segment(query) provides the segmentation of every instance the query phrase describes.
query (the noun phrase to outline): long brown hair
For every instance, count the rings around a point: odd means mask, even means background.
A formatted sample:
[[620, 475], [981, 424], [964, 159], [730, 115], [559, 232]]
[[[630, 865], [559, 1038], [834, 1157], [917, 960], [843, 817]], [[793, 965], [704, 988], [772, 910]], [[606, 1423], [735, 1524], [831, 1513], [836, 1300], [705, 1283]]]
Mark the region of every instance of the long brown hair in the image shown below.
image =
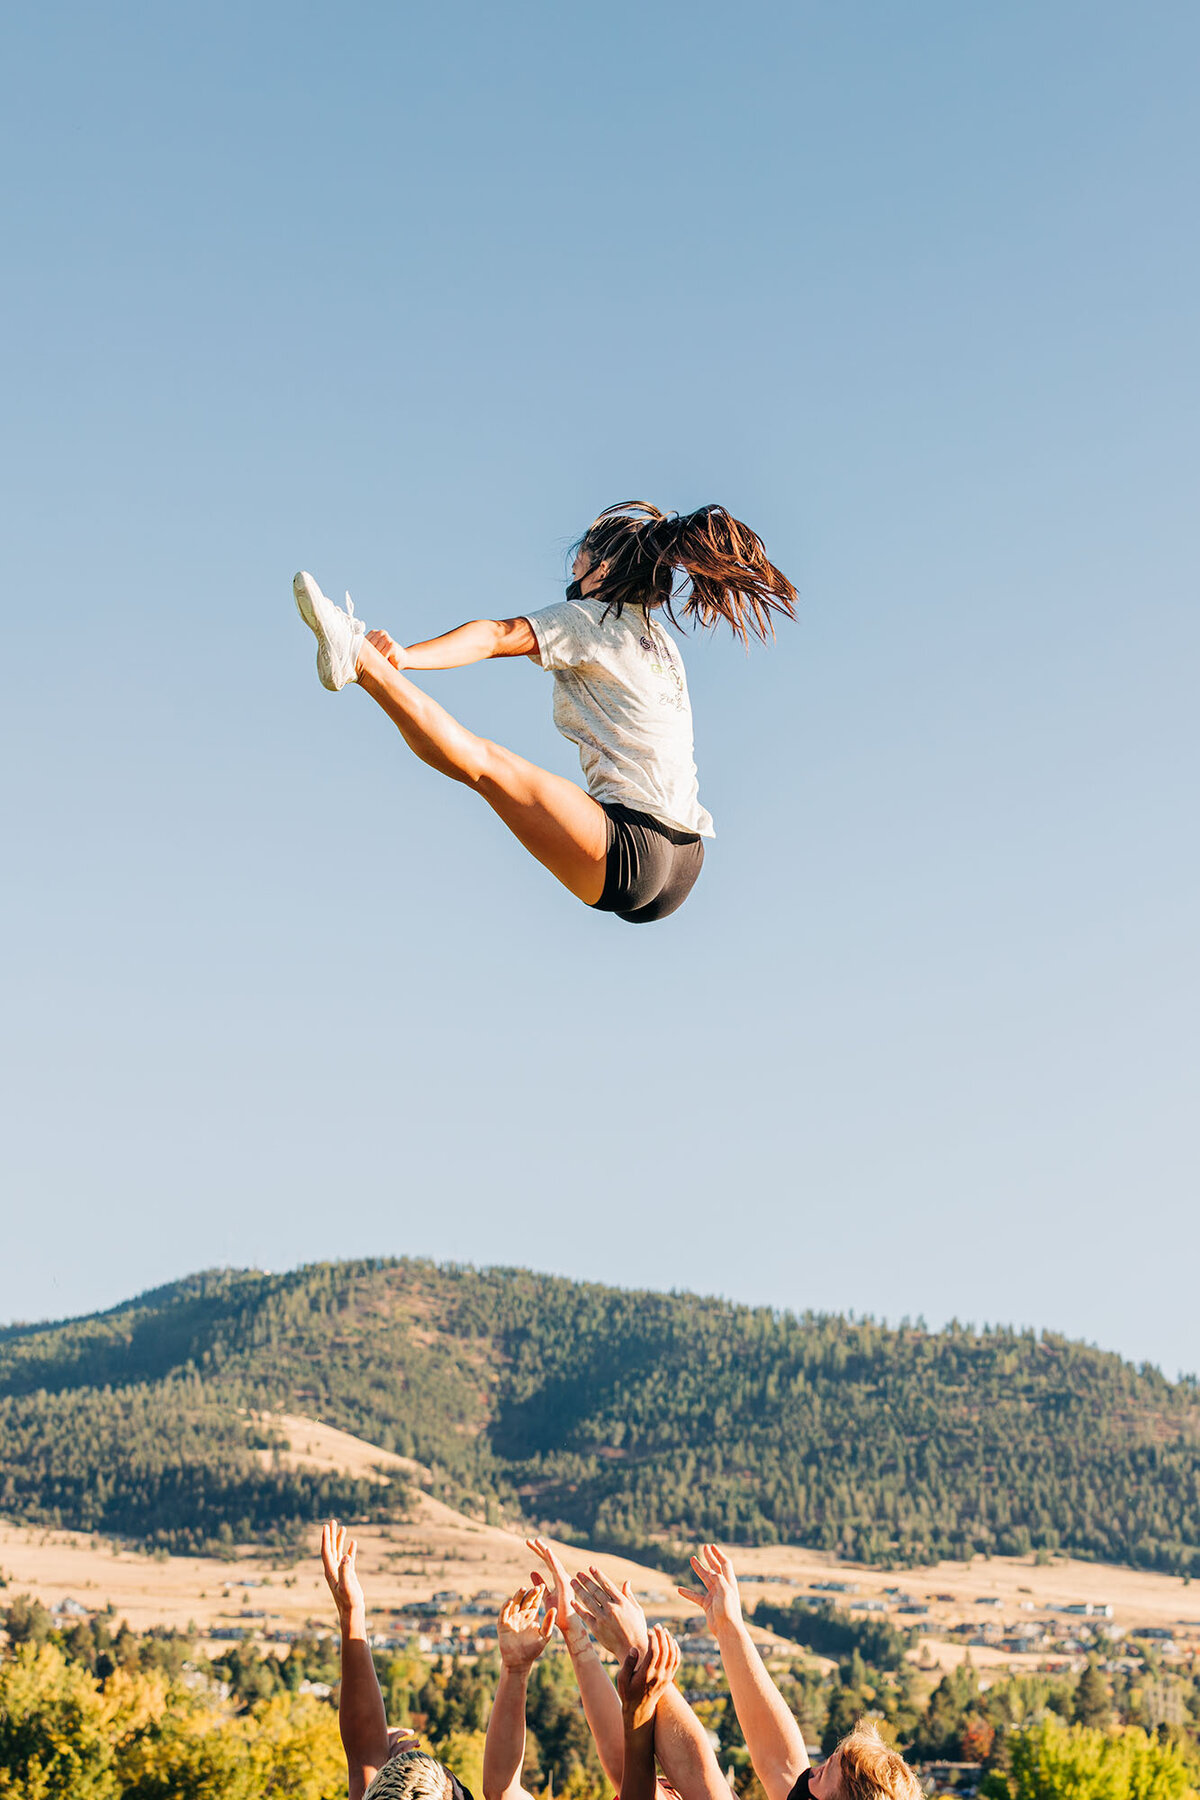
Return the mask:
[[[762, 640], [774, 636], [774, 612], [794, 617], [797, 590], [770, 561], [759, 536], [720, 505], [707, 505], [683, 515], [666, 514], [648, 502], [632, 501], [610, 506], [599, 515], [574, 548], [586, 552], [593, 566], [606, 561], [609, 569], [596, 593], [619, 616], [625, 606], [662, 607], [674, 625], [680, 625], [674, 608], [703, 627], [713, 627], [723, 620], [746, 645], [750, 633]], [[676, 571], [685, 577], [683, 588], [675, 590]]]

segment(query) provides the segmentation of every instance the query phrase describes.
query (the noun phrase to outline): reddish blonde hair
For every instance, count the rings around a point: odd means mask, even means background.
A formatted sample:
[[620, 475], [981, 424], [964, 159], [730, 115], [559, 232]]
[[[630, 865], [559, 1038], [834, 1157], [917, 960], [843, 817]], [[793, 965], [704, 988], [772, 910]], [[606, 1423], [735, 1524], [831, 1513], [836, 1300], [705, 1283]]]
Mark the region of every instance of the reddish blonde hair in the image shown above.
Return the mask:
[[847, 1800], [924, 1800], [923, 1791], [915, 1775], [899, 1752], [884, 1743], [874, 1722], [868, 1719], [860, 1719], [849, 1734], [841, 1740], [835, 1753], [840, 1754], [839, 1793]]

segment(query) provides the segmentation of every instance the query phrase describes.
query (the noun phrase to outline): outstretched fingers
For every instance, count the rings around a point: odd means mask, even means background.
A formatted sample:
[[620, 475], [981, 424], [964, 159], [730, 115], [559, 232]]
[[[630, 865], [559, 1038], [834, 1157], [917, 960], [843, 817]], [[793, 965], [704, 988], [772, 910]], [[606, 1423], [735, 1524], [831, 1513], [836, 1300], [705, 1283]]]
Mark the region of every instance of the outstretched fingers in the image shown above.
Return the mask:
[[645, 1649], [639, 1656], [632, 1649], [624, 1660], [618, 1680], [618, 1687], [622, 1702], [636, 1727], [643, 1725], [651, 1719], [663, 1694], [674, 1681], [681, 1663], [681, 1654], [677, 1643], [664, 1626], [655, 1626], [650, 1633]]
[[[556, 1592], [556, 1600], [566, 1605], [569, 1586], [569, 1580], [565, 1567], [555, 1551], [545, 1540], [539, 1537], [526, 1539], [526, 1547], [544, 1563], [554, 1581]], [[543, 1579], [535, 1570], [532, 1578]]]
[[647, 1647], [647, 1688], [661, 1685], [661, 1675], [666, 1655], [663, 1639], [663, 1627], [655, 1626], [650, 1634]]
[[338, 1528], [335, 1521], [330, 1520], [323, 1526], [321, 1540], [321, 1553], [324, 1573], [328, 1584], [332, 1585], [336, 1577], [337, 1559], [334, 1553], [335, 1534]]
[[533, 1537], [526, 1540], [526, 1547], [545, 1563], [555, 1580], [565, 1585], [568, 1579], [564, 1565], [551, 1545], [545, 1540], [539, 1537]]
[[702, 1583], [706, 1591], [711, 1591], [716, 1584], [718, 1577], [717, 1572], [697, 1555], [692, 1555], [689, 1560], [691, 1566]]
[[515, 1616], [526, 1622], [536, 1615], [540, 1608], [543, 1589], [540, 1585], [535, 1584], [518, 1589], [507, 1604], [512, 1609]]
[[322, 1529], [321, 1550], [324, 1571], [327, 1582], [331, 1589], [336, 1592], [343, 1567], [347, 1559], [348, 1547], [355, 1553], [357, 1547], [337, 1520], [329, 1520]]
[[581, 1573], [570, 1578], [570, 1586], [578, 1609], [589, 1618], [597, 1616], [603, 1609], [605, 1597], [595, 1584], [585, 1574]]
[[519, 1588], [502, 1606], [498, 1620], [498, 1646], [505, 1669], [525, 1672], [541, 1654], [552, 1633], [555, 1614], [552, 1606], [547, 1605], [544, 1616], [540, 1617], [544, 1600], [550, 1599], [544, 1581], [536, 1577], [530, 1586]]
[[621, 1596], [619, 1591], [598, 1567], [593, 1565], [588, 1568], [592, 1580], [604, 1596], [611, 1601], [618, 1601]]
[[648, 1684], [662, 1690], [672, 1684], [681, 1664], [681, 1654], [679, 1645], [665, 1626], [659, 1625], [652, 1630], [650, 1647], [652, 1658]]

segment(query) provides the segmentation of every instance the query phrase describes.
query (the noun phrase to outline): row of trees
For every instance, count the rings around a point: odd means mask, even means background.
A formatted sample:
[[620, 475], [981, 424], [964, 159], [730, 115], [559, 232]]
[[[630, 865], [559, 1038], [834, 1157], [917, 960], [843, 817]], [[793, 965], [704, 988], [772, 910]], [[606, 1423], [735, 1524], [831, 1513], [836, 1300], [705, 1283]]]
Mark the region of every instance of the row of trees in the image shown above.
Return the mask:
[[219, 1552], [236, 1541], [279, 1546], [293, 1544], [314, 1517], [341, 1515], [395, 1518], [405, 1510], [406, 1493], [402, 1483], [377, 1484], [337, 1474], [290, 1468], [271, 1453], [282, 1441], [254, 1426], [195, 1373], [127, 1387], [34, 1393], [0, 1399], [0, 1514], [33, 1523], [133, 1538], [174, 1553]]
[[233, 1713], [215, 1695], [196, 1691], [158, 1670], [131, 1672], [120, 1667], [100, 1680], [53, 1643], [21, 1646], [0, 1663], [0, 1796], [21, 1800], [149, 1800], [260, 1800], [266, 1795], [288, 1796], [288, 1800], [342, 1800], [346, 1778], [335, 1717], [329, 1707], [305, 1695], [281, 1694]]
[[[18, 1598], [3, 1613], [6, 1647], [0, 1654], [0, 1795], [40, 1800], [243, 1800], [279, 1794], [293, 1800], [341, 1800], [345, 1774], [336, 1727], [337, 1647], [330, 1637], [301, 1638], [280, 1658], [240, 1642], [210, 1663], [189, 1633], [157, 1631], [139, 1637], [108, 1616], [59, 1629], [39, 1604]], [[876, 1717], [884, 1734], [917, 1761], [964, 1760], [983, 1764], [985, 1800], [1193, 1800], [1200, 1772], [1200, 1682], [1152, 1665], [1138, 1675], [1106, 1671], [1093, 1660], [1080, 1675], [1018, 1675], [982, 1688], [969, 1662], [934, 1683], [903, 1657], [890, 1669], [870, 1665], [856, 1648], [828, 1675], [803, 1658], [777, 1672], [782, 1692], [809, 1740], [829, 1750], [863, 1713]], [[498, 1673], [494, 1657], [470, 1663], [424, 1657], [413, 1648], [375, 1653], [390, 1722], [411, 1724], [474, 1792], [480, 1792], [484, 1735]], [[552, 1653], [537, 1663], [529, 1687], [526, 1786], [583, 1800], [601, 1800], [606, 1790], [566, 1656]], [[719, 1667], [685, 1663], [681, 1681], [716, 1740], [741, 1800], [762, 1800]]]

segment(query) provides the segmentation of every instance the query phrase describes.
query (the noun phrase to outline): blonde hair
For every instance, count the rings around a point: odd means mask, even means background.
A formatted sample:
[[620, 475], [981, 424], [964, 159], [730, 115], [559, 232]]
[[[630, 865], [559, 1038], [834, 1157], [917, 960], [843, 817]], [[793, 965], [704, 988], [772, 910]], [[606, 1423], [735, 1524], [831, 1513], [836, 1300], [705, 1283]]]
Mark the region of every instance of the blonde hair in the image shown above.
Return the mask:
[[923, 1791], [915, 1775], [899, 1752], [884, 1743], [874, 1722], [865, 1718], [857, 1721], [852, 1731], [841, 1740], [834, 1754], [840, 1754], [839, 1792], [847, 1800], [924, 1800]]
[[444, 1800], [451, 1790], [449, 1775], [443, 1764], [425, 1752], [410, 1749], [395, 1756], [380, 1769], [366, 1791], [363, 1800]]

